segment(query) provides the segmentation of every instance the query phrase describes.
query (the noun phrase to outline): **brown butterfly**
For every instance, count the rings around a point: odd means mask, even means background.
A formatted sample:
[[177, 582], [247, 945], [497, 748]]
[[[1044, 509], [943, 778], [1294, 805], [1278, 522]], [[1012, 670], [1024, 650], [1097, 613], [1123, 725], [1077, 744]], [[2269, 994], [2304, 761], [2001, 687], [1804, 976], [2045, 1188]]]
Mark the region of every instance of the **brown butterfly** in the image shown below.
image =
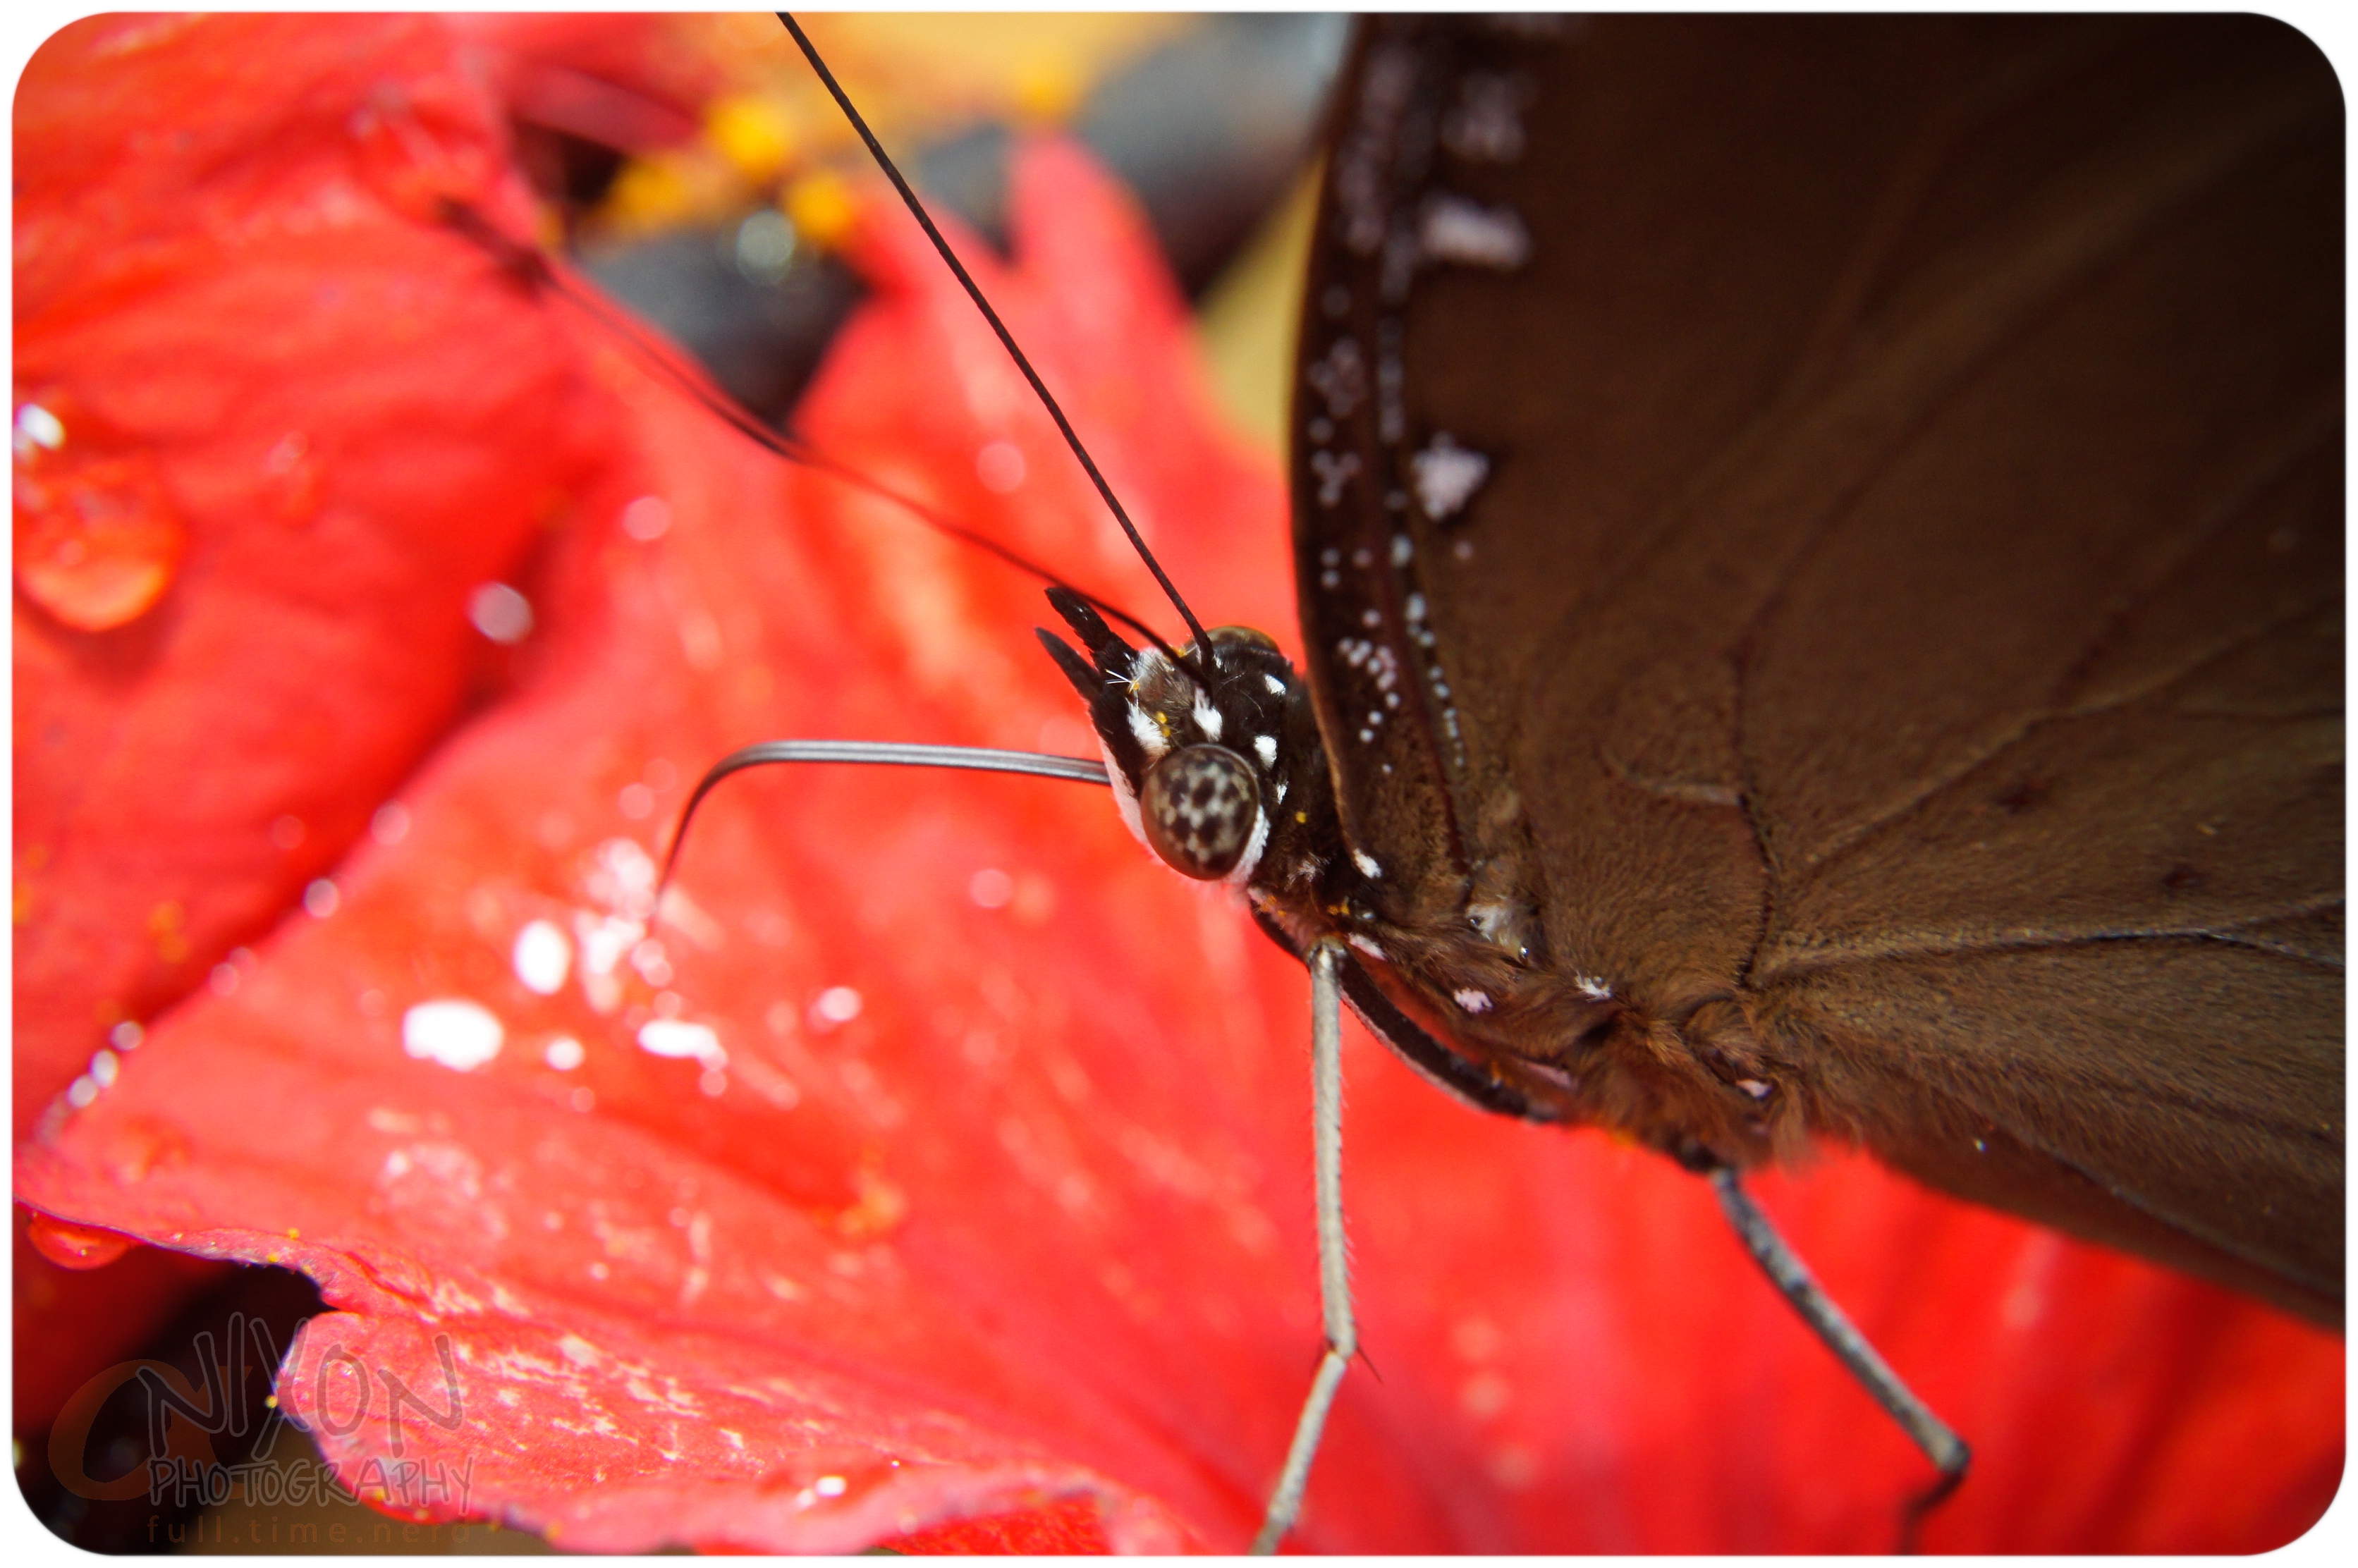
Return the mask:
[[[1241, 887], [1265, 929], [1313, 968], [1325, 1355], [1258, 1544], [1271, 1547], [1293, 1518], [1324, 1416], [1355, 1347], [1341, 1239], [1337, 1014], [1345, 1000], [1411, 1065], [1484, 1109], [1617, 1129], [1713, 1179], [1736, 1227], [1780, 1288], [1953, 1481], [1964, 1447], [1885, 1369], [1743, 1196], [1737, 1174], [1824, 1137], [1857, 1141], [1933, 1185], [2133, 1249], [2338, 1325], [2342, 1293], [2341, 99], [2331, 70], [2299, 34], [2260, 18], [1384, 18], [1362, 29], [1336, 111], [1305, 297], [1293, 416], [1296, 566], [1307, 670], [1254, 631], [1203, 628], [1165, 581], [1192, 640], [1133, 647], [1073, 591], [1050, 595], [1084, 650], [1042, 635], [1089, 708], [1124, 817], [1174, 870]], [[749, 747], [706, 776], [780, 760], [941, 761], [930, 748]], [[1095, 778], [1088, 763], [992, 754], [962, 763]]]

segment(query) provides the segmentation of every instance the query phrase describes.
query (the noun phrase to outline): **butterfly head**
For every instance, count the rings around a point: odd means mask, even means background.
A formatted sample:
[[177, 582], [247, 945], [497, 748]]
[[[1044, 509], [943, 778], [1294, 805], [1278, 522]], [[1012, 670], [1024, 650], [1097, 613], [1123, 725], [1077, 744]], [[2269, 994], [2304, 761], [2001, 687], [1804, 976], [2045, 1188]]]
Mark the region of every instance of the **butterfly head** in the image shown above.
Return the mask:
[[1053, 589], [1048, 597], [1085, 647], [1087, 657], [1045, 630], [1039, 636], [1089, 708], [1125, 822], [1159, 859], [1185, 876], [1241, 885], [1250, 879], [1269, 841], [1272, 816], [1289, 791], [1293, 737], [1306, 715], [1296, 674], [1269, 636], [1246, 627], [1217, 627], [1206, 633], [1206, 647], [1182, 649], [1177, 662], [1158, 648], [1136, 649], [1112, 632], [1092, 606], [1068, 589]]

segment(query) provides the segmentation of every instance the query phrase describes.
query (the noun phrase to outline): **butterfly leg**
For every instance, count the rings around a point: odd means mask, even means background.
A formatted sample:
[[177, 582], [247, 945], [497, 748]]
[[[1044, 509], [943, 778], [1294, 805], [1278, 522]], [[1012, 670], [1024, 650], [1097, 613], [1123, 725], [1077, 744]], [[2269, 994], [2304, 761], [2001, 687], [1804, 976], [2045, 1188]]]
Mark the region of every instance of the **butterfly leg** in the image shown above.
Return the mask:
[[1308, 954], [1313, 1001], [1314, 1155], [1320, 1281], [1325, 1346], [1274, 1491], [1249, 1550], [1256, 1554], [1271, 1553], [1298, 1516], [1308, 1476], [1336, 1392], [1357, 1348], [1340, 1185], [1341, 1170], [1340, 947], [1330, 941], [1321, 941]]
[[1709, 1172], [1722, 1207], [1739, 1238], [1778, 1290], [1862, 1387], [1871, 1394], [1941, 1472], [1939, 1478], [1927, 1491], [1909, 1503], [1903, 1521], [1902, 1551], [1913, 1550], [1913, 1535], [1926, 1515], [1961, 1484], [1970, 1461], [1970, 1448], [1898, 1377], [1826, 1293], [1766, 1215], [1745, 1192], [1735, 1171], [1723, 1167]]

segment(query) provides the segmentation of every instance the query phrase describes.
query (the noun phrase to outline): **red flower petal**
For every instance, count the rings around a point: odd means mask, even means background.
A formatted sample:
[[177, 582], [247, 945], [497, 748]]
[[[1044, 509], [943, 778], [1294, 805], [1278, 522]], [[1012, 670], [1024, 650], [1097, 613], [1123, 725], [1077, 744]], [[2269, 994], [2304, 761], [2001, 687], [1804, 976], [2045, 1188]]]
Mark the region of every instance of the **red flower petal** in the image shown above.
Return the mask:
[[17, 426], [16, 1119], [19, 1135], [124, 1018], [143, 1019], [189, 989], [232, 945], [261, 930], [341, 854], [373, 810], [453, 719], [486, 650], [465, 617], [469, 589], [509, 573], [599, 454], [603, 432], [569, 342], [480, 254], [432, 219], [435, 196], [461, 195], [525, 225], [525, 192], [503, 164], [500, 105], [470, 82], [449, 29], [430, 19], [107, 17], [68, 27], [29, 63], [16, 99], [15, 404], [39, 411]]
[[[1068, 690], [1019, 630], [1040, 617], [1035, 586], [824, 476], [780, 470], [615, 359], [606, 362], [633, 419], [543, 577], [541, 663], [526, 689], [444, 745], [406, 794], [416, 826], [397, 849], [366, 846], [341, 871], [341, 909], [282, 930], [231, 997], [200, 996], [159, 1026], [114, 1086], [18, 1159], [19, 1195], [55, 1214], [198, 1251], [303, 1267], [341, 1310], [310, 1324], [279, 1386], [352, 1482], [435, 1517], [490, 1513], [576, 1545], [838, 1549], [982, 1519], [1021, 1541], [1141, 1548], [1240, 1545], [1256, 1517], [1314, 1357], [1303, 976], [1222, 898], [1154, 868], [1090, 794], [1032, 781], [818, 768], [732, 781], [698, 824], [665, 925], [643, 935], [654, 853], [693, 773], [731, 745], [769, 735], [848, 735], [1085, 749]], [[1354, 1032], [1347, 1182], [1372, 1377], [1349, 1379], [1313, 1484], [1302, 1544], [1358, 1551], [1882, 1549], [1923, 1465], [1768, 1292], [1692, 1178], [1595, 1136], [1499, 1123], [1445, 1102]], [[1812, 1176], [1761, 1184], [1795, 1241], [1889, 1356], [1979, 1446], [1983, 1467], [1929, 1532], [1942, 1550], [2257, 1550], [2306, 1528], [2340, 1476], [2341, 1344], [2209, 1288], [1928, 1195], [1855, 1159], [1832, 1157]], [[1019, 168], [1011, 270], [960, 243], [1178, 579], [1215, 619], [1290, 625], [1278, 484], [1221, 440], [1190, 361], [1184, 314], [1122, 205], [1069, 150], [1044, 148]], [[821, 447], [1147, 613], [1158, 609], [993, 343], [897, 221], [876, 217], [861, 254], [888, 289], [848, 330], [802, 418]]]

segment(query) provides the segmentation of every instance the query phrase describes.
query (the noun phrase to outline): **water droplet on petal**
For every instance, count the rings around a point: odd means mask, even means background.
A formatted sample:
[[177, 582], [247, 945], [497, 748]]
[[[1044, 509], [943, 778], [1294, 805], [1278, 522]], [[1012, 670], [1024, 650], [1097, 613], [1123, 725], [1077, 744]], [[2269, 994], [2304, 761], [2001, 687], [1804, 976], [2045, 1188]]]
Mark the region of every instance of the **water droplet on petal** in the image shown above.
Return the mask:
[[41, 448], [53, 450], [63, 445], [66, 434], [63, 423], [54, 413], [37, 403], [27, 402], [17, 408], [13, 432], [15, 449], [19, 461], [29, 461]]
[[1021, 487], [1026, 478], [1027, 467], [1022, 451], [1011, 442], [1001, 439], [989, 442], [979, 452], [976, 460], [978, 477], [985, 488], [998, 494], [1009, 494]]
[[620, 516], [620, 526], [629, 537], [644, 542], [650, 542], [662, 536], [671, 525], [672, 511], [668, 503], [659, 496], [647, 495], [634, 500], [623, 508]]
[[714, 1031], [705, 1024], [657, 1018], [642, 1026], [636, 1038], [641, 1048], [655, 1055], [669, 1058], [692, 1058], [702, 1062], [708, 1070], [717, 1071], [726, 1065], [728, 1057]]
[[27, 1238], [42, 1256], [60, 1267], [80, 1271], [96, 1270], [114, 1261], [137, 1244], [133, 1238], [110, 1230], [73, 1224], [36, 1213], [27, 1225]]
[[16, 474], [14, 564], [17, 583], [27, 597], [60, 622], [81, 631], [106, 631], [126, 624], [152, 609], [173, 580], [187, 546], [187, 526], [166, 490], [154, 459], [145, 451], [82, 454], [72, 449], [43, 450]]
[[525, 988], [540, 995], [553, 995], [562, 988], [571, 968], [572, 946], [564, 934], [550, 921], [535, 919], [519, 932], [511, 954], [514, 972]]
[[418, 1003], [406, 1011], [402, 1026], [404, 1051], [413, 1058], [435, 1061], [456, 1071], [470, 1071], [496, 1058], [503, 1043], [504, 1032], [500, 1021], [487, 1009], [471, 1000], [454, 999]]
[[470, 622], [488, 640], [506, 646], [520, 643], [533, 630], [534, 615], [529, 602], [519, 590], [497, 581], [481, 584], [470, 596], [468, 610]]

